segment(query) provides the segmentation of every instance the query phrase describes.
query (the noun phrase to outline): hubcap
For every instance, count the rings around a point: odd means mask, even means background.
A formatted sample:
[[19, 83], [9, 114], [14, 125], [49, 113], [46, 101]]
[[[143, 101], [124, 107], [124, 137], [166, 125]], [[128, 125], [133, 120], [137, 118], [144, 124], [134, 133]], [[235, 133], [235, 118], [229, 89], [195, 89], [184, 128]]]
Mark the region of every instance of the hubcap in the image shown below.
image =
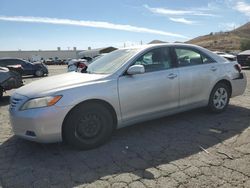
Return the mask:
[[214, 103], [215, 108], [219, 109], [223, 109], [226, 105], [227, 104], [228, 96], [227, 92], [225, 88], [218, 88], [214, 94], [213, 101], [213, 105]]
[[37, 76], [42, 76], [43, 72], [40, 70], [39, 70], [36, 72]]
[[84, 115], [79, 119], [79, 120], [78, 124], [76, 128], [76, 136], [77, 136], [83, 139], [87, 139], [91, 138], [95, 136], [100, 132], [101, 128], [101, 121], [100, 117], [96, 114], [92, 113]]

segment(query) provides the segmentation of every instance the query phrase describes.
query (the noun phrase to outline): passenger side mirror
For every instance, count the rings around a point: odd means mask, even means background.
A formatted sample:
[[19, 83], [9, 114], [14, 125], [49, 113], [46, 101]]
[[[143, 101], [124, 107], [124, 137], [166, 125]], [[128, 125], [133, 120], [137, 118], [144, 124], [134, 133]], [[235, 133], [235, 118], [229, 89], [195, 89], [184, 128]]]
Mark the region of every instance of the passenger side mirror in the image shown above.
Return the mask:
[[145, 73], [145, 69], [143, 65], [132, 65], [132, 66], [128, 68], [127, 73], [127, 74], [132, 75], [141, 74]]

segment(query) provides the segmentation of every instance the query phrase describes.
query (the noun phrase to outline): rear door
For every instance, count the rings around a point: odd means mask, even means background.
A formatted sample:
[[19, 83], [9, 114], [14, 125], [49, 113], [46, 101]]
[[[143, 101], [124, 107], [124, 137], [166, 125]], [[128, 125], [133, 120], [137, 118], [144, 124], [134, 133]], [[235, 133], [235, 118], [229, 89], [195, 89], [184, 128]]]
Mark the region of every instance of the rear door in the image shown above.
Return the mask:
[[208, 101], [211, 89], [211, 88], [215, 83], [220, 73], [218, 63], [214, 61], [214, 60], [198, 50], [190, 47], [175, 47], [175, 51], [177, 63], [179, 67], [180, 89], [180, 107], [184, 107], [188, 105], [196, 105], [198, 106], [205, 105]]
[[162, 47], [146, 52], [132, 64], [139, 65], [143, 65], [146, 71], [144, 74], [132, 75], [124, 75], [120, 77], [118, 82], [120, 102], [121, 109], [123, 121], [134, 121], [151, 117], [156, 116], [168, 110], [174, 109], [178, 107], [179, 93], [178, 71], [173, 65], [170, 53], [170, 48]]

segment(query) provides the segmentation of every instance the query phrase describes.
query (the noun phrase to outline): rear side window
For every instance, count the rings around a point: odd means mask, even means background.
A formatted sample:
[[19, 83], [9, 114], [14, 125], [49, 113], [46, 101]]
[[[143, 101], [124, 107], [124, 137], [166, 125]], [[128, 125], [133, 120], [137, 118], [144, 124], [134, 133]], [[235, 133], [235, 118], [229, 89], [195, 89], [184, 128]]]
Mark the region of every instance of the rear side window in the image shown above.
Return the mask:
[[185, 66], [189, 66], [205, 64], [214, 62], [211, 58], [192, 49], [182, 48], [175, 48], [175, 51], [177, 58], [178, 65], [181, 67]]
[[7, 66], [12, 65], [11, 59], [3, 59], [5, 60], [0, 60], [0, 66], [6, 67]]
[[13, 59], [7, 59], [9, 60], [5, 60], [5, 62], [6, 66], [11, 65], [15, 65], [19, 63], [15, 60]]
[[24, 64], [25, 66], [25, 62], [22, 61], [17, 59], [3, 59], [5, 60], [0, 60], [0, 66], [6, 67], [7, 66], [14, 65], [18, 65], [19, 64], [23, 66]]

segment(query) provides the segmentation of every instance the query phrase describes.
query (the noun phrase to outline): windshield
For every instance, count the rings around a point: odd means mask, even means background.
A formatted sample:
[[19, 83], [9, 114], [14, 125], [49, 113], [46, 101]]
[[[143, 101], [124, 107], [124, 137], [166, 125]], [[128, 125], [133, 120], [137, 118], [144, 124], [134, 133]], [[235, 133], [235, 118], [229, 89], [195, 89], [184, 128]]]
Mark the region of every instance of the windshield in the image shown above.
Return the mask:
[[89, 65], [86, 71], [89, 73], [98, 74], [110, 74], [115, 72], [116, 71], [139, 50], [137, 49], [120, 49], [122, 50], [117, 50], [110, 53], [102, 57], [97, 59], [92, 63]]

